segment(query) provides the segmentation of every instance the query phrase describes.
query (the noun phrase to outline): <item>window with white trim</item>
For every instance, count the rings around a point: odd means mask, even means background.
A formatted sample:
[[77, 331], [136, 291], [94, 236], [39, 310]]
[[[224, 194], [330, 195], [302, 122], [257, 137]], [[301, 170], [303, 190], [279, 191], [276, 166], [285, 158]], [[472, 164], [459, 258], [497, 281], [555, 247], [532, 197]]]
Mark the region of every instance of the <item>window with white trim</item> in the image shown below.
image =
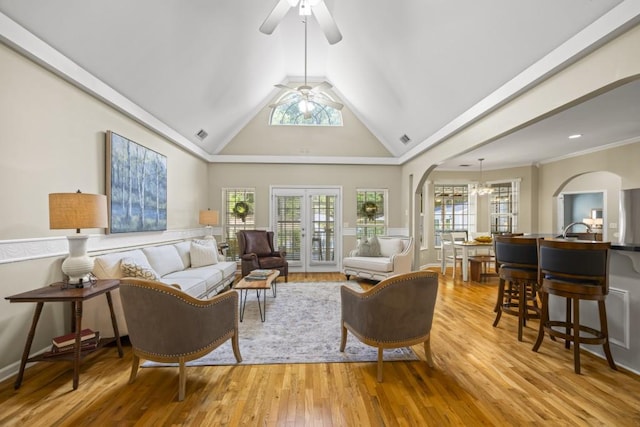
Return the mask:
[[489, 229], [492, 234], [507, 233], [512, 233], [517, 231], [517, 214], [519, 206], [519, 180], [509, 181], [489, 184], [493, 190], [489, 198], [489, 218], [490, 224]]
[[357, 189], [357, 203], [356, 207], [357, 211], [356, 234], [357, 239], [372, 237], [378, 235], [387, 235], [387, 223], [388, 219], [386, 214], [387, 208], [388, 190], [384, 189]]
[[227, 188], [222, 190], [224, 211], [223, 218], [223, 239], [229, 246], [227, 253], [227, 257], [232, 260], [238, 260], [238, 250], [236, 233], [241, 230], [250, 230], [255, 229], [255, 190], [248, 188]]
[[471, 209], [469, 197], [469, 186], [466, 184], [434, 184], [434, 209], [433, 213], [435, 246], [440, 247], [442, 234], [457, 231], [462, 231], [469, 232], [472, 225], [475, 224], [475, 210]]
[[[298, 91], [291, 91], [286, 93], [275, 102], [275, 106], [272, 109], [269, 121], [269, 125], [300, 126], [310, 125], [321, 126], [343, 126], [341, 111], [330, 106], [313, 101], [313, 99], [305, 100]], [[334, 101], [327, 93], [320, 91], [314, 92], [314, 97], [320, 100], [325, 99], [329, 101]]]

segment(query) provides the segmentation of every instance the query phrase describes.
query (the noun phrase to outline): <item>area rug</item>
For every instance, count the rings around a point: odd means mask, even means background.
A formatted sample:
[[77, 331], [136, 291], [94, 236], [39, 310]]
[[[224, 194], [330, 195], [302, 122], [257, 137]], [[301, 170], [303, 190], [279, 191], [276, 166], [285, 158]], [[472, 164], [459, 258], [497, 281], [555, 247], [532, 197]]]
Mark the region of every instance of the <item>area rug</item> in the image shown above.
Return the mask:
[[[276, 364], [366, 362], [377, 360], [377, 349], [362, 343], [354, 336], [349, 333], [344, 353], [339, 351], [341, 336], [341, 315], [340, 286], [345, 284], [359, 290], [358, 285], [341, 282], [326, 282], [318, 283], [306, 282], [304, 283], [278, 283], [276, 298], [268, 290], [266, 302], [266, 321], [261, 323], [255, 291], [249, 293], [243, 320], [239, 325], [239, 346], [243, 364]], [[207, 355], [201, 358], [187, 363], [187, 366], [220, 365], [234, 365], [238, 362], [234, 358], [230, 339], [222, 345]], [[411, 348], [384, 349], [384, 361], [419, 360]], [[164, 364], [146, 361], [142, 367], [175, 366], [177, 364]]]

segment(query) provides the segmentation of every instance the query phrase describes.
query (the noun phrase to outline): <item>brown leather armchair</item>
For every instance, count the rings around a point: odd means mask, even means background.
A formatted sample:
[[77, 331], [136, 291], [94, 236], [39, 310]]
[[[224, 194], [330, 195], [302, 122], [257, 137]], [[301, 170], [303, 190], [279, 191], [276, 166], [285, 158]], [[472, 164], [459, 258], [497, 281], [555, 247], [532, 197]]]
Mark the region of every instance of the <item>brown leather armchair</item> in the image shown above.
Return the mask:
[[358, 292], [346, 286], [341, 286], [342, 316], [342, 339], [340, 347], [341, 353], [345, 349], [348, 330], [364, 343], [378, 348], [377, 380], [382, 383], [383, 348], [398, 348], [423, 343], [428, 366], [433, 367], [430, 345], [430, 335], [438, 286], [438, 273], [430, 271], [419, 271], [389, 277], [365, 292]]
[[238, 363], [242, 361], [238, 343], [238, 292], [225, 292], [207, 300], [196, 299], [178, 289], [159, 282], [130, 278], [122, 278], [119, 290], [130, 341], [133, 348], [133, 360], [129, 383], [135, 380], [141, 358], [157, 362], [179, 363], [179, 402], [184, 399], [186, 384], [185, 362], [199, 358], [209, 353], [231, 338], [234, 355]]
[[270, 231], [254, 230], [243, 230], [237, 232], [237, 237], [239, 253], [241, 260], [242, 277], [248, 275], [252, 270], [259, 269], [272, 269], [279, 270], [281, 276], [285, 277], [285, 282], [288, 281], [288, 263], [285, 257], [286, 253], [282, 251], [275, 251], [273, 244], [274, 233]]

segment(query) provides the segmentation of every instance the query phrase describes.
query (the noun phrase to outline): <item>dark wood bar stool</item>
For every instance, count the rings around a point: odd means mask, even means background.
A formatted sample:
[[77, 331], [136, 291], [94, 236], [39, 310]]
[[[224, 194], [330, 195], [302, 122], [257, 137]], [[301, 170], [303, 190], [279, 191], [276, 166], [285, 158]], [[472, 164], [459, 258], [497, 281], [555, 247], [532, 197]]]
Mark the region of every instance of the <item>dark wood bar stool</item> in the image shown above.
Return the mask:
[[495, 250], [496, 262], [499, 266], [498, 273], [500, 279], [496, 307], [496, 316], [493, 326], [497, 326], [503, 312], [518, 317], [518, 340], [522, 342], [522, 333], [528, 319], [540, 318], [541, 312], [537, 297], [538, 277], [538, 267], [537, 238], [495, 236]]
[[[539, 258], [539, 281], [541, 285], [542, 309], [539, 333], [532, 351], [538, 351], [546, 332], [553, 338], [558, 337], [565, 340], [565, 348], [569, 349], [572, 341], [574, 345], [574, 372], [580, 374], [580, 343], [602, 345], [609, 366], [613, 369], [617, 369], [610, 351], [607, 322], [605, 300], [609, 290], [608, 283], [609, 255], [610, 242], [585, 242], [545, 239], [538, 242]], [[580, 300], [597, 301], [599, 311], [600, 331], [580, 324]], [[549, 320], [549, 294], [566, 298], [566, 317], [564, 321]]]

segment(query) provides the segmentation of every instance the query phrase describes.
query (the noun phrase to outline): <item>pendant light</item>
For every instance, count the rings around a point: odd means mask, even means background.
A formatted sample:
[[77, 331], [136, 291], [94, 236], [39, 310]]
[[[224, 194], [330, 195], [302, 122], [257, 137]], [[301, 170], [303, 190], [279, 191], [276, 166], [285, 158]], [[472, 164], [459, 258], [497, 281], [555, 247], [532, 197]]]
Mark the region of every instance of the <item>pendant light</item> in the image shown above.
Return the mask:
[[476, 195], [480, 196], [487, 195], [493, 193], [493, 188], [485, 183], [483, 181], [482, 163], [484, 160], [484, 158], [479, 158], [480, 166], [480, 179], [478, 184], [472, 184], [470, 187], [470, 195]]

